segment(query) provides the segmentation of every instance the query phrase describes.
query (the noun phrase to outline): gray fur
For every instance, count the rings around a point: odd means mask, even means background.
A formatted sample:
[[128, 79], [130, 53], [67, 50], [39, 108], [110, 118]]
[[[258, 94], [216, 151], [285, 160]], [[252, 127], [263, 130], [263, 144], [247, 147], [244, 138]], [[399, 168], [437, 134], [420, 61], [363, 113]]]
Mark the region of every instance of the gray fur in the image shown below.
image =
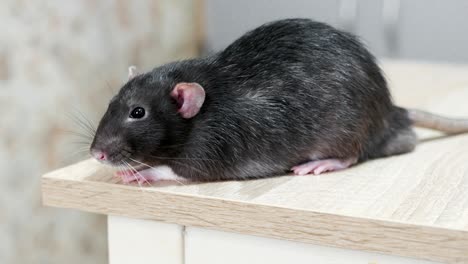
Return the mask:
[[[306, 19], [288, 19], [268, 23], [247, 33], [220, 52], [207, 57], [181, 61], [164, 65], [130, 80], [110, 103], [108, 110], [100, 122], [92, 148], [104, 149], [113, 153], [111, 162], [118, 165], [122, 159], [136, 159], [151, 165], [168, 165], [180, 176], [197, 181], [204, 181], [269, 177], [283, 174], [299, 163], [308, 161], [311, 157], [364, 160], [409, 151], [414, 147], [409, 120], [406, 111], [393, 105], [385, 80], [373, 57], [355, 37], [324, 24]], [[206, 90], [206, 99], [198, 115], [186, 120], [177, 114], [177, 105], [169, 94], [176, 84], [182, 82], [197, 82]], [[149, 113], [146, 119], [129, 123], [124, 121], [134, 106], [143, 106]], [[113, 137], [119, 138], [120, 142], [109, 145], [107, 139]], [[396, 147], [391, 142], [399, 142]]]

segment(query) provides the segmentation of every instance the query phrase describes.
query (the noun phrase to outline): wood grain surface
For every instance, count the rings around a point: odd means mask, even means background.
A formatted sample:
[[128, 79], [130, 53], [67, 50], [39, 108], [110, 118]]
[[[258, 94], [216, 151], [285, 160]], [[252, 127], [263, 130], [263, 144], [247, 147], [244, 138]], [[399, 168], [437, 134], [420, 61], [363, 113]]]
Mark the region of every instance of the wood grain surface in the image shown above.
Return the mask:
[[[112, 176], [112, 169], [102, 166], [91, 159], [44, 175], [42, 181], [44, 205], [76, 209], [104, 214], [124, 216], [179, 224], [309, 243], [404, 256], [451, 263], [468, 263], [468, 135], [444, 136], [432, 131], [417, 130], [422, 142], [413, 153], [371, 161], [344, 171], [314, 176], [286, 176], [261, 180], [174, 185], [164, 183], [141, 187], [137, 184], [125, 185]], [[406, 107], [419, 108], [458, 117], [468, 116], [468, 66], [456, 65], [439, 65], [420, 63], [387, 61], [383, 66], [390, 83], [397, 104]]]

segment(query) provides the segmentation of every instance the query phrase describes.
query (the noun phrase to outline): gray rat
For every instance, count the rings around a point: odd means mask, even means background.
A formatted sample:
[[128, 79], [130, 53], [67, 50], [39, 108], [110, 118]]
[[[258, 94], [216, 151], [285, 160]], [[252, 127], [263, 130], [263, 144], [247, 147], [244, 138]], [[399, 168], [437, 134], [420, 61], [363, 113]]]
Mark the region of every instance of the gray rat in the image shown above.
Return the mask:
[[132, 169], [120, 171], [124, 181], [190, 180], [195, 181], [238, 180], [282, 175], [291, 170], [297, 175], [314, 174], [344, 169], [365, 160], [410, 152], [415, 148], [417, 141], [412, 125], [436, 129], [449, 133], [468, 132], [468, 121], [449, 119], [421, 111], [404, 109], [394, 105], [384, 77], [374, 58], [355, 36], [322, 23], [306, 19], [286, 19], [268, 23], [246, 33], [223, 50], [207, 57], [178, 61], [161, 66], [143, 74], [136, 74], [134, 68], [130, 68], [129, 80], [111, 101], [97, 129], [90, 151], [97, 160], [114, 166], [131, 165]]

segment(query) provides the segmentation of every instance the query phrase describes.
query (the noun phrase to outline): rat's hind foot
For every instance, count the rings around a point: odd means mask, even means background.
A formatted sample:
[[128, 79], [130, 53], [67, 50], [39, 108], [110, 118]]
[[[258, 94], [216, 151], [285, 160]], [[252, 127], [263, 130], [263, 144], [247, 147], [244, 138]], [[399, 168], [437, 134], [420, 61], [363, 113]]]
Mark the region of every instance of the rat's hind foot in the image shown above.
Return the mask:
[[357, 162], [357, 158], [352, 158], [350, 159], [327, 159], [310, 161], [293, 167], [290, 171], [294, 171], [294, 174], [299, 175], [305, 175], [311, 173], [318, 175], [324, 172], [327, 172], [341, 170], [349, 167]]
[[170, 167], [166, 166], [158, 166], [151, 168], [147, 169], [138, 171], [134, 170], [129, 170], [119, 171], [115, 174], [121, 178], [124, 183], [130, 183], [136, 181], [139, 183], [148, 183], [165, 180], [181, 182], [186, 180], [185, 179], [175, 174]]

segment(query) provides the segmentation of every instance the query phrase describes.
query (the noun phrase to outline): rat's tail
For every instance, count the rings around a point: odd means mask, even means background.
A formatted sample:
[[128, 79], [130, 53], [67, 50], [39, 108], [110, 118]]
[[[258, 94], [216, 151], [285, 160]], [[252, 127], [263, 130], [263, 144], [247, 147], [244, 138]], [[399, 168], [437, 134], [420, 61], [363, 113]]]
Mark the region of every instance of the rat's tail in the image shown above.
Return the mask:
[[408, 117], [415, 126], [437, 130], [446, 133], [451, 134], [455, 134], [468, 132], [468, 119], [461, 119], [449, 118], [438, 115], [420, 110], [412, 109], [407, 109], [408, 113]]

